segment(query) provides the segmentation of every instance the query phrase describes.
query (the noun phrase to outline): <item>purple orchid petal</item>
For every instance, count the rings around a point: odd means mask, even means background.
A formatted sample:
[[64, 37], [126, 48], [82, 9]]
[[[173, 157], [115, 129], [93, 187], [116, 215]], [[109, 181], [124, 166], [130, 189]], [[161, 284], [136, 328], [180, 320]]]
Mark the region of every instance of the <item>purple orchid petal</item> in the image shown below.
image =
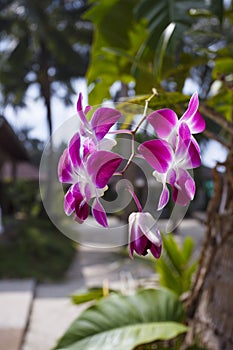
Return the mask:
[[160, 230], [159, 232], [158, 226], [156, 222], [150, 213], [141, 213], [140, 227], [144, 234], [151, 243], [152, 244], [158, 246], [160, 246], [162, 242], [161, 239]]
[[91, 187], [89, 183], [86, 183], [84, 188], [85, 198], [88, 203], [89, 201], [92, 197], [92, 192]]
[[154, 245], [152, 243], [150, 250], [153, 256], [157, 259], [159, 259], [161, 255], [162, 249], [162, 243], [160, 246]]
[[178, 130], [178, 143], [177, 148], [175, 154], [177, 164], [178, 163], [180, 163], [180, 167], [182, 167], [186, 169], [192, 169], [200, 166], [201, 162], [200, 155], [200, 149], [198, 144], [192, 135], [191, 136], [190, 130], [188, 126], [185, 122], [182, 122], [179, 127]]
[[77, 201], [75, 204], [75, 211], [76, 215], [75, 220], [79, 222], [81, 222], [85, 221], [89, 214], [89, 207], [86, 201], [84, 200], [80, 201], [82, 202]]
[[168, 137], [177, 124], [178, 120], [176, 113], [173, 110], [169, 109], [161, 109], [151, 113], [147, 118], [147, 119], [151, 125], [152, 125], [156, 132], [158, 136], [159, 137], [163, 139]]
[[[147, 255], [148, 252], [147, 251], [150, 247], [151, 245], [146, 236], [142, 234], [144, 233], [142, 231], [138, 239], [137, 237], [133, 243], [134, 249], [138, 255], [143, 255], [143, 256]], [[139, 230], [140, 232], [140, 229]]]
[[[86, 126], [89, 126], [89, 123], [86, 117], [84, 111], [83, 113], [82, 100], [83, 98], [82, 93], [80, 93], [78, 98], [77, 105], [77, 111], [82, 123]], [[86, 113], [86, 110], [85, 111]]]
[[83, 196], [81, 192], [80, 187], [79, 188], [80, 184], [79, 183], [75, 183], [75, 184], [71, 186], [72, 196], [73, 194], [73, 196], [76, 200], [81, 202], [83, 200]]
[[200, 166], [201, 164], [200, 150], [199, 146], [194, 138], [192, 138], [192, 140], [188, 149], [189, 160], [190, 161], [186, 162], [186, 168], [189, 169], [196, 168]]
[[130, 214], [128, 218], [129, 224], [129, 243], [128, 247], [129, 253], [130, 258], [133, 259], [134, 251], [134, 243], [137, 238], [138, 238], [137, 231], [137, 224], [135, 224], [137, 220], [137, 215], [139, 214], [134, 212]]
[[[159, 258], [160, 254], [161, 254], [162, 242], [160, 233], [156, 222], [150, 213], [138, 213], [138, 224], [140, 229], [147, 241], [146, 247], [145, 244], [145, 240], [143, 240], [143, 243], [142, 248], [145, 247], [142, 253], [140, 251], [141, 255], [147, 255], [149, 249], [155, 258]], [[135, 251], [137, 252], [136, 248]]]
[[169, 200], [169, 192], [168, 188], [165, 183], [163, 186], [163, 188], [162, 193], [161, 193], [158, 206], [157, 210], [160, 210], [164, 208], [168, 202]]
[[172, 161], [173, 153], [172, 149], [168, 142], [164, 140], [150, 140], [152, 141], [147, 141], [141, 144], [138, 148], [139, 151], [150, 165], [158, 172], [160, 173], [164, 173], [168, 170], [170, 162]]
[[96, 186], [98, 188], [104, 188], [107, 184], [109, 180], [114, 173], [117, 169], [121, 162], [123, 158], [119, 155], [115, 153], [107, 151], [96, 151], [89, 156], [87, 160], [87, 170], [88, 172], [91, 176], [93, 182]]
[[174, 169], [169, 169], [169, 170], [166, 177], [166, 182], [170, 184], [171, 186], [175, 186], [174, 185], [176, 181], [176, 175], [177, 177], [176, 172]]
[[178, 134], [177, 147], [175, 153], [176, 158], [182, 158], [186, 156], [187, 152], [187, 150], [191, 142], [191, 134], [190, 130], [188, 126], [185, 122], [183, 122], [179, 125], [178, 130]]
[[73, 177], [72, 166], [69, 158], [68, 149], [66, 148], [61, 156], [59, 160], [58, 167], [58, 178], [61, 183], [72, 183], [73, 179]]
[[194, 146], [199, 153], [200, 154], [201, 153], [199, 144], [198, 143], [194, 137], [192, 135], [191, 140], [191, 141], [194, 145]]
[[70, 216], [73, 212], [75, 209], [75, 199], [72, 193], [72, 186], [67, 192], [64, 198], [64, 210], [67, 216]]
[[192, 134], [200, 133], [204, 131], [206, 126], [205, 120], [204, 119], [200, 113], [198, 110], [189, 122], [190, 127], [192, 132]]
[[92, 206], [92, 212], [93, 216], [98, 223], [104, 227], [108, 227], [107, 218], [106, 213], [103, 207], [99, 201], [100, 200], [95, 199]]
[[162, 244], [161, 236], [157, 225], [154, 219], [150, 213], [139, 212], [137, 213], [131, 213], [129, 217], [129, 237], [130, 241], [129, 246], [129, 255], [133, 260], [133, 256], [134, 250], [138, 254], [143, 256], [147, 255], [149, 249], [155, 258], [159, 258], [161, 254]]
[[69, 154], [73, 167], [77, 169], [80, 165], [82, 162], [80, 156], [80, 137], [79, 133], [76, 133], [72, 138], [69, 143], [69, 147], [68, 148]]
[[77, 183], [75, 184], [73, 184], [68, 190], [64, 198], [64, 210], [67, 216], [71, 215], [74, 210], [75, 210], [75, 206], [79, 204], [76, 203], [80, 203], [83, 199], [83, 197], [80, 191], [79, 184]]
[[96, 151], [96, 145], [93, 140], [92, 138], [88, 137], [86, 137], [83, 143], [83, 157], [86, 158], [87, 158], [87, 156], [95, 151]]
[[172, 192], [173, 199], [176, 203], [182, 206], [184, 206], [188, 204], [194, 197], [195, 193], [195, 183], [193, 179], [187, 171], [183, 169], [179, 169], [178, 173], [177, 174], [177, 181], [174, 187], [173, 188], [173, 194]]
[[183, 159], [180, 157], [181, 164], [183, 164], [179, 166], [185, 169], [191, 169], [199, 167], [201, 165], [200, 148], [197, 142], [194, 138], [195, 137], [191, 137], [191, 141], [189, 146], [187, 149], [185, 154], [183, 154]]
[[196, 91], [191, 97], [189, 102], [187, 110], [185, 112], [181, 118], [182, 121], [186, 121], [193, 117], [196, 113], [198, 109], [199, 103], [198, 97], [198, 93]]
[[198, 108], [199, 104], [198, 95], [196, 91], [192, 96], [189, 103], [188, 107], [186, 111], [183, 115], [180, 120], [181, 122], [186, 121], [188, 124], [192, 134], [198, 133], [202, 132], [205, 128], [205, 122], [203, 118], [199, 112], [198, 113]]
[[91, 120], [91, 125], [93, 130], [94, 130], [97, 140], [101, 140], [107, 133], [112, 126], [118, 121], [121, 116], [120, 112], [114, 109], [110, 108], [100, 108], [95, 111]]

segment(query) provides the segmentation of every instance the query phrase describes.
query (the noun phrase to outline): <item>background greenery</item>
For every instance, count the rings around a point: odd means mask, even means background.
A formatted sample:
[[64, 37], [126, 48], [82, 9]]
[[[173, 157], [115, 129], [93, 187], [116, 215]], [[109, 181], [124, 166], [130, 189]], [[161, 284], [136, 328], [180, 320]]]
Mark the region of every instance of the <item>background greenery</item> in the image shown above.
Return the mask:
[[0, 254], [1, 258], [0, 271], [0, 278], [34, 278], [38, 281], [45, 281], [58, 280], [63, 278], [74, 257], [76, 250], [75, 244], [61, 233], [52, 225], [48, 219], [42, 218], [30, 218], [18, 220], [10, 218], [5, 218], [5, 229], [7, 232], [7, 239], [1, 236], [0, 245]]

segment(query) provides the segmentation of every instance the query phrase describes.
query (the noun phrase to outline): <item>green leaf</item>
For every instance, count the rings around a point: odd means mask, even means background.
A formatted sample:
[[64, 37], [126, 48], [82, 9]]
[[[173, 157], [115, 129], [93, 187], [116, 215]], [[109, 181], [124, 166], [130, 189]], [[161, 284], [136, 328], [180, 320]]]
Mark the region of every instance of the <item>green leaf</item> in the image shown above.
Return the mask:
[[184, 263], [188, 263], [192, 256], [194, 247], [194, 243], [193, 239], [189, 236], [186, 236], [184, 240], [182, 250], [182, 254], [184, 261]]
[[[190, 98], [190, 97], [181, 93], [177, 92], [166, 92], [162, 91], [149, 102], [149, 106], [150, 110], [148, 110], [148, 114], [153, 111], [158, 109], [165, 108], [170, 108], [175, 110], [179, 110], [183, 111]], [[145, 104], [145, 100], [149, 98], [149, 95], [142, 95], [140, 96], [136, 96], [132, 98], [128, 98], [123, 102], [117, 103], [117, 109], [121, 111], [124, 116], [124, 123], [121, 128], [127, 128], [132, 122], [136, 114], [142, 114], [144, 109]]]
[[224, 58], [219, 58], [214, 61], [215, 62], [215, 66], [213, 70], [213, 77], [214, 79], [218, 79], [221, 75], [225, 75], [232, 74], [233, 70], [233, 58], [231, 57], [226, 57]]
[[173, 322], [154, 322], [150, 323], [140, 324], [123, 327], [116, 329], [104, 332], [103, 333], [88, 337], [69, 346], [61, 349], [62, 350], [110, 350], [133, 350], [137, 346], [143, 344], [149, 343], [158, 340], [168, 340], [176, 337], [180, 334], [187, 332], [188, 328], [181, 324]]
[[[104, 295], [103, 294], [103, 288], [90, 288], [90, 289], [83, 291], [79, 291], [71, 296], [72, 302], [75, 304], [79, 304], [84, 303], [89, 301], [101, 299]], [[110, 292], [112, 292], [111, 290]]]
[[226, 86], [222, 85], [222, 86], [217, 94], [211, 97], [207, 102], [207, 104], [215, 109], [220, 113], [229, 121], [231, 121], [232, 116], [233, 102], [233, 91], [227, 88]]
[[[189, 102], [190, 96], [183, 94], [179, 92], [170, 92], [158, 91], [158, 95], [155, 96], [149, 103], [149, 108], [153, 109], [154, 110], [164, 108], [164, 107], [173, 109], [175, 110], [179, 104], [184, 105], [185, 103], [185, 105]], [[149, 98], [150, 95], [143, 95], [141, 96], [136, 96], [127, 100], [127, 102], [143, 105], [145, 105], [145, 100]]]
[[192, 276], [195, 271], [197, 267], [197, 260], [193, 261], [193, 257], [192, 256], [194, 245], [193, 241], [191, 237], [186, 237], [181, 247], [180, 248], [175, 239], [172, 235], [163, 236], [163, 253], [159, 260], [156, 263], [156, 270], [159, 275], [159, 280], [161, 285], [169, 288], [179, 295], [180, 295], [189, 290], [191, 286]]
[[[198, 8], [199, 6], [204, 9], [205, 5], [202, 1], [195, 1], [195, 4], [193, 1], [181, 0], [173, 1], [175, 0], [157, 0], [156, 2], [153, 0], [140, 0], [135, 8], [135, 14], [137, 19], [146, 18], [148, 23], [148, 44], [153, 51], [157, 46], [160, 38], [163, 32], [171, 23], [175, 23], [178, 27], [181, 26], [183, 31], [189, 27], [193, 23], [193, 19], [189, 13], [190, 8]], [[181, 40], [181, 37], [177, 38], [173, 37], [176, 39], [176, 43]]]
[[[161, 93], [159, 90], [159, 94], [152, 99], [149, 104], [149, 107], [153, 109], [157, 109], [161, 108], [165, 106], [169, 108], [175, 108], [176, 105], [181, 103], [182, 104], [187, 103], [191, 97], [184, 94], [177, 92], [166, 92], [162, 91]], [[149, 95], [143, 95], [145, 96], [141, 96], [130, 99], [129, 101], [133, 103], [144, 104], [145, 104], [145, 99], [149, 97]]]
[[154, 71], [156, 78], [157, 76], [157, 81], [160, 81], [162, 77], [162, 66], [164, 61], [165, 55], [167, 48], [169, 42], [172, 36], [175, 29], [176, 25], [175, 23], [171, 22], [166, 28], [160, 37], [154, 60]]
[[162, 286], [166, 286], [168, 288], [172, 290], [179, 295], [182, 293], [180, 284], [176, 274], [174, 274], [173, 267], [171, 267], [169, 263], [162, 257], [158, 260], [158, 261], [156, 265], [156, 271], [159, 275], [159, 281]]
[[[135, 335], [137, 334], [141, 342], [140, 328], [145, 324], [148, 326], [154, 327], [153, 323], [170, 321], [175, 322], [182, 322], [184, 317], [184, 312], [183, 307], [176, 294], [166, 289], [148, 289], [139, 291], [132, 295], [113, 295], [106, 299], [102, 299], [82, 313], [71, 325], [65, 334], [59, 341], [55, 349], [90, 349], [89, 345], [92, 344], [92, 337], [97, 344], [98, 340], [103, 341], [103, 344], [98, 343], [98, 349], [103, 349], [105, 339], [112, 341], [107, 346], [112, 349], [113, 341], [117, 336], [118, 342], [118, 349], [126, 349], [119, 344], [120, 340], [124, 338], [123, 334]], [[128, 337], [128, 340], [134, 342], [136, 339]], [[166, 332], [170, 338], [176, 335], [170, 334]], [[163, 332], [158, 338], [165, 336]], [[79, 342], [81, 342], [83, 347], [79, 347]], [[148, 336], [151, 342], [150, 331]], [[75, 343], [77, 347], [72, 348]], [[182, 328], [184, 332], [186, 328]]]
[[[104, 98], [110, 98], [109, 89], [114, 82], [119, 80], [125, 83], [135, 81], [131, 71], [133, 65], [138, 62], [137, 58], [133, 63], [131, 57], [135, 57], [140, 47], [146, 36], [145, 26], [140, 22], [136, 22], [133, 13], [133, 9], [137, 1], [135, 0], [117, 0], [105, 1], [105, 0], [95, 4], [87, 13], [85, 17], [92, 21], [95, 27], [91, 61], [87, 76], [88, 83], [91, 87], [89, 95], [89, 100], [91, 104], [101, 103]], [[112, 50], [114, 47], [115, 53]], [[143, 71], [141, 74], [145, 75]]]

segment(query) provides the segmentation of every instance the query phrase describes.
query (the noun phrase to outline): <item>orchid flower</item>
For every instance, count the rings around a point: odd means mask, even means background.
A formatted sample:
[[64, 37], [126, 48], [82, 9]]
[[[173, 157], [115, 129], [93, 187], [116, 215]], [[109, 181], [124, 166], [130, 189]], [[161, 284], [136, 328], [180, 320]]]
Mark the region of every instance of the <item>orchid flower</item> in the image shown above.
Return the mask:
[[81, 138], [79, 133], [76, 133], [70, 141], [68, 148], [65, 149], [59, 161], [58, 168], [58, 177], [60, 182], [71, 184], [71, 186], [67, 192], [64, 199], [64, 211], [68, 216], [75, 212], [75, 220], [81, 224], [89, 215], [89, 207], [88, 205], [91, 199], [93, 199], [92, 208], [92, 213], [97, 222], [107, 228], [107, 219], [105, 211], [99, 200], [107, 189], [107, 183], [118, 167], [122, 160], [121, 156], [112, 152], [101, 150], [98, 151], [94, 150], [90, 155], [84, 155], [81, 146]]
[[[188, 126], [191, 134], [201, 133], [205, 128], [205, 122], [198, 110], [199, 103], [197, 91], [191, 96], [188, 107], [183, 115], [179, 120], [176, 114], [173, 110], [167, 108], [154, 111], [149, 115], [147, 117], [148, 122], [152, 125], [160, 139], [167, 140], [172, 146], [174, 149], [176, 146], [176, 138], [177, 132], [181, 124], [184, 123]], [[193, 136], [191, 140], [194, 144], [196, 142]]]
[[139, 151], [146, 160], [155, 170], [152, 175], [160, 182], [163, 184], [163, 189], [159, 199], [158, 210], [162, 209], [168, 203], [169, 197], [169, 190], [166, 184], [170, 184], [172, 187], [172, 196], [174, 201], [179, 205], [184, 206], [190, 202], [194, 197], [195, 191], [195, 182], [187, 170], [200, 166], [201, 160], [199, 147], [197, 143], [193, 141], [190, 130], [187, 124], [184, 122], [178, 126], [177, 144], [175, 150], [173, 148], [166, 140], [153, 140], [144, 142], [138, 147]]
[[85, 136], [84, 147], [84, 154], [90, 153], [94, 150], [111, 150], [116, 143], [116, 141], [112, 139], [105, 138], [105, 136], [113, 125], [118, 121], [121, 116], [120, 112], [112, 108], [103, 107], [99, 108], [94, 112], [90, 122], [87, 119], [86, 114], [91, 110], [91, 106], [86, 106], [84, 110], [82, 104], [82, 94], [80, 93], [78, 98], [77, 105], [77, 111], [81, 122], [81, 126], [80, 130], [82, 136]]
[[162, 241], [160, 233], [157, 224], [150, 213], [146, 212], [132, 212], [129, 217], [129, 256], [133, 259], [134, 250], [138, 255], [142, 255], [144, 256], [148, 254], [149, 249], [154, 257], [158, 259], [160, 257], [162, 248]]

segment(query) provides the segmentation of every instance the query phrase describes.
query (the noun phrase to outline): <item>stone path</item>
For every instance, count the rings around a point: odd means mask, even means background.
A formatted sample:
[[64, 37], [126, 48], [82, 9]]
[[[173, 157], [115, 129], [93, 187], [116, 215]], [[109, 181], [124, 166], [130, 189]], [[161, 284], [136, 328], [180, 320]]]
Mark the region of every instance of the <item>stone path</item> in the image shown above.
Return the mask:
[[24, 340], [24, 332], [27, 326], [28, 318], [32, 306], [34, 294], [35, 286], [35, 282], [32, 280], [15, 280], [13, 281], [0, 281], [0, 350], [16, 350], [20, 349], [22, 344]]
[[[152, 265], [148, 263], [146, 259], [135, 259], [132, 262], [127, 255], [125, 250], [119, 247], [110, 247], [103, 249], [97, 249], [98, 243], [96, 247], [84, 246], [80, 246], [75, 259], [64, 281], [60, 283], [52, 284], [45, 283], [36, 285], [34, 281], [4, 281], [0, 282], [0, 350], [49, 350], [55, 345], [56, 341], [63, 333], [69, 325], [86, 307], [86, 305], [77, 306], [72, 304], [69, 297], [74, 291], [93, 286], [102, 286], [104, 281], [108, 281], [110, 288], [127, 289], [133, 289], [139, 285], [142, 285], [150, 278], [152, 285], [156, 285], [156, 276]], [[190, 234], [196, 242], [196, 250], [198, 253], [202, 241], [204, 237], [204, 225], [200, 224], [197, 220], [184, 220], [180, 226], [178, 232], [177, 239], [182, 241], [183, 237]], [[91, 242], [92, 236], [96, 231], [93, 227], [93, 232], [89, 229], [85, 234], [90, 236], [85, 238]], [[167, 223], [162, 221], [161, 221], [162, 228]]]

